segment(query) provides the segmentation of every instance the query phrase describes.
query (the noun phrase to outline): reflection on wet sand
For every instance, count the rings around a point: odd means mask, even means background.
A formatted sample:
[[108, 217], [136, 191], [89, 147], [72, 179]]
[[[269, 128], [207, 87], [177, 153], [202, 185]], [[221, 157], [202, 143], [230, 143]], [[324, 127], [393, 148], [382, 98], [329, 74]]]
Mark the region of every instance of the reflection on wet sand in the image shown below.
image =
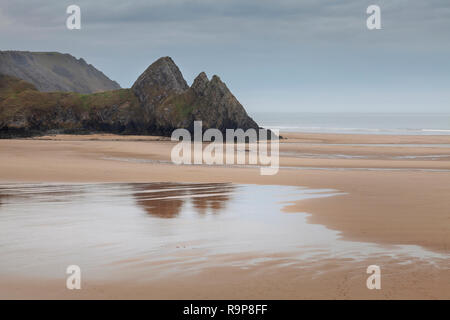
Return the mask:
[[335, 196], [339, 192], [329, 189], [310, 189], [286, 186], [221, 184], [153, 183], [140, 184], [10, 184], [0, 186], [0, 298], [2, 294], [1, 279], [32, 277], [39, 280], [65, 277], [66, 266], [74, 264], [79, 265], [90, 281], [109, 281], [113, 279], [147, 281], [177, 281], [182, 277], [195, 276], [212, 268], [231, 268], [228, 270], [257, 270], [258, 266], [270, 266], [270, 270], [281, 270], [287, 266], [304, 274], [325, 274], [329, 269], [327, 260], [359, 262], [376, 257], [388, 256], [403, 261], [419, 260], [428, 261], [442, 268], [448, 265], [448, 255], [431, 252], [416, 246], [394, 246], [387, 248], [376, 244], [342, 240], [338, 232], [316, 224], [308, 224], [306, 213], [287, 213], [282, 211], [285, 205], [297, 200]]
[[226, 205], [226, 202], [230, 199], [228, 195], [222, 194], [224, 195], [211, 195], [207, 197], [201, 197], [195, 198], [193, 199], [193, 203], [194, 207], [198, 210], [199, 213], [204, 214], [206, 213], [209, 208], [215, 214], [220, 212], [224, 210]]
[[182, 210], [183, 206], [187, 200], [191, 200], [195, 209], [200, 214], [206, 214], [209, 209], [213, 213], [218, 213], [226, 208], [226, 202], [230, 199], [230, 195], [234, 189], [233, 185], [227, 184], [188, 184], [182, 185], [171, 183], [163, 184], [139, 184], [135, 186], [136, 191], [133, 195], [138, 203], [149, 215], [161, 218], [174, 218], [178, 216]]

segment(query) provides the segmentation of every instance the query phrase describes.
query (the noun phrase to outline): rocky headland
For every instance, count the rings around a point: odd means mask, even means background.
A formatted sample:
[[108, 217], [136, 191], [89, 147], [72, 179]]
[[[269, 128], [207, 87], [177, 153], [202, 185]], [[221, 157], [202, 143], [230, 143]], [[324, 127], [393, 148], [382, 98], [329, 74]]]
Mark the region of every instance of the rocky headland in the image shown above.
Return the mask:
[[38, 87], [24, 79], [4, 74], [0, 76], [0, 137], [29, 136], [56, 133], [85, 133], [102, 132], [122, 134], [157, 135], [169, 136], [175, 128], [185, 128], [192, 131], [194, 121], [199, 120], [203, 121], [203, 129], [216, 128], [222, 131], [240, 128], [246, 130], [250, 128], [259, 129], [257, 123], [249, 117], [244, 108], [216, 74], [209, 80], [205, 73], [201, 72], [190, 87], [186, 82], [177, 66], [170, 57], [163, 57], [151, 64], [138, 78], [130, 89], [121, 89], [90, 93], [57, 91], [51, 92], [42, 92]]

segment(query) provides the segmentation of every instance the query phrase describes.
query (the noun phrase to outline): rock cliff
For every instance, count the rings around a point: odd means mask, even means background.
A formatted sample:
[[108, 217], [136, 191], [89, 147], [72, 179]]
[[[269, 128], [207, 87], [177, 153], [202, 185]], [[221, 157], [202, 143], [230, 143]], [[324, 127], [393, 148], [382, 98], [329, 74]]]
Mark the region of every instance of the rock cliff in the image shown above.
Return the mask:
[[15, 51], [0, 51], [0, 74], [9, 75], [30, 82], [40, 91], [47, 92], [56, 91], [86, 93], [90, 93], [120, 89], [119, 83], [111, 80], [101, 72], [91, 65], [86, 63], [83, 59], [78, 59], [68, 54], [63, 54], [55, 52], [37, 52]]
[[33, 84], [11, 76], [0, 76], [0, 137], [25, 136], [50, 133], [75, 133], [106, 132], [122, 134], [153, 134], [170, 136], [174, 129], [185, 128], [192, 131], [194, 120], [203, 120], [203, 129], [216, 128], [220, 130], [241, 128], [245, 130], [251, 128], [258, 129], [258, 125], [248, 115], [243, 107], [217, 75], [213, 76], [210, 81], [204, 72], [200, 73], [189, 88], [179, 69], [170, 57], [162, 57], [152, 64], [142, 73], [130, 89], [122, 89], [89, 94], [82, 94], [74, 92], [40, 92]]

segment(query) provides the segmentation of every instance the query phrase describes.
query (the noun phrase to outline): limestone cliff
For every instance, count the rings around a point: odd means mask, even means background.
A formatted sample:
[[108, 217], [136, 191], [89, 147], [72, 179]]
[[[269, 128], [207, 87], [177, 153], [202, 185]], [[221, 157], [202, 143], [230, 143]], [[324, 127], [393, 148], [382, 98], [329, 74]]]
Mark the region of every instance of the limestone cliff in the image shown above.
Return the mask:
[[16, 51], [0, 51], [0, 74], [12, 76], [26, 81], [32, 84], [40, 91], [47, 92], [56, 91], [86, 93], [90, 93], [120, 89], [119, 83], [111, 80], [101, 72], [91, 65], [86, 63], [84, 59], [78, 59], [68, 54], [63, 54], [55, 52], [38, 52]]
[[0, 76], [0, 137], [25, 136], [50, 133], [75, 133], [106, 132], [122, 134], [154, 134], [170, 136], [173, 130], [179, 128], [193, 129], [193, 121], [198, 120], [203, 121], [203, 129], [216, 128], [220, 130], [241, 128], [245, 130], [251, 128], [258, 129], [258, 125], [248, 115], [243, 107], [217, 75], [209, 80], [204, 72], [198, 75], [191, 87], [188, 86], [179, 69], [170, 57], [163, 57], [150, 65], [136, 81], [131, 89], [122, 89], [89, 94], [83, 94], [72, 92], [40, 92], [32, 84], [11, 76]]

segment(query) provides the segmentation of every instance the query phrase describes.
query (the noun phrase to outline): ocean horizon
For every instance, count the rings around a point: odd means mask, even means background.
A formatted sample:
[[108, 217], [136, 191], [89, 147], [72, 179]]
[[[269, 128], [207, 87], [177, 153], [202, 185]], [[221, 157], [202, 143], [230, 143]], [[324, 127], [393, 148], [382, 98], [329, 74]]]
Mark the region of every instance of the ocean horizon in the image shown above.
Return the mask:
[[369, 113], [347, 112], [338, 113], [300, 112], [256, 112], [249, 114], [256, 122], [264, 128], [277, 129], [283, 132], [328, 133], [357, 134], [388, 134], [411, 135], [450, 135], [450, 113]]

